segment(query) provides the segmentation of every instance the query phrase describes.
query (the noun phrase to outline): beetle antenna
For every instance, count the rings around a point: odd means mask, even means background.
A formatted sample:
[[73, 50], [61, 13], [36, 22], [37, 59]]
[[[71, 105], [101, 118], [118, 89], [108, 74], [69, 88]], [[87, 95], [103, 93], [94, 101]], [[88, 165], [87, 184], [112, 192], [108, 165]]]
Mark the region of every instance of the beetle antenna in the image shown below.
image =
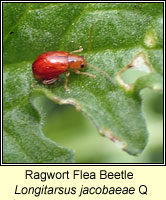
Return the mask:
[[109, 80], [110, 80], [110, 82], [114, 85], [115, 85], [114, 81], [112, 79], [107, 73], [95, 66], [89, 63], [87, 63], [88, 66], [95, 69], [101, 73]]
[[85, 61], [87, 59], [89, 51], [91, 48], [92, 41], [92, 37], [93, 27], [94, 23], [93, 22], [90, 28], [89, 41], [87, 52], [85, 57]]

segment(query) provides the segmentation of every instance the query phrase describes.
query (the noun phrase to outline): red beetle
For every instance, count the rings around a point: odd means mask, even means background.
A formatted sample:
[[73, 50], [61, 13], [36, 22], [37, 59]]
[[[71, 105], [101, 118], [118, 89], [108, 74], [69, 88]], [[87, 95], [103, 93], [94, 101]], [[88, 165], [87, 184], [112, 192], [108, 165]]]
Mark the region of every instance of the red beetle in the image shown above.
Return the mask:
[[70, 75], [69, 68], [73, 69], [75, 73], [80, 74], [86, 75], [90, 77], [95, 78], [96, 76], [85, 72], [81, 72], [77, 69], [81, 68], [85, 68], [87, 64], [91, 67], [94, 68], [103, 74], [113, 83], [113, 82], [109, 75], [100, 69], [90, 64], [86, 63], [86, 59], [91, 46], [92, 31], [92, 27], [91, 25], [90, 33], [90, 37], [89, 44], [87, 52], [86, 57], [79, 56], [72, 53], [80, 52], [84, 49], [81, 46], [79, 50], [73, 51], [70, 53], [68, 53], [64, 51], [52, 51], [44, 53], [37, 57], [37, 59], [33, 62], [32, 67], [33, 74], [36, 79], [42, 81], [43, 84], [51, 84], [55, 82], [59, 77], [59, 75], [65, 72], [66, 73], [65, 88], [67, 92], [68, 90], [67, 84], [69, 75]]
[[66, 92], [68, 89], [67, 84], [70, 73], [68, 70], [69, 68], [73, 69], [75, 73], [89, 76], [93, 78], [95, 78], [95, 75], [89, 74], [90, 73], [81, 72], [77, 69], [86, 67], [86, 60], [81, 56], [74, 54], [73, 53], [82, 51], [82, 47], [78, 50], [74, 51], [70, 53], [68, 53], [64, 51], [52, 51], [44, 53], [37, 57], [37, 59], [33, 62], [32, 66], [32, 70], [35, 78], [38, 80], [42, 81], [43, 84], [51, 84], [55, 82], [58, 79], [59, 75], [65, 72], [66, 72], [66, 77], [65, 86]]

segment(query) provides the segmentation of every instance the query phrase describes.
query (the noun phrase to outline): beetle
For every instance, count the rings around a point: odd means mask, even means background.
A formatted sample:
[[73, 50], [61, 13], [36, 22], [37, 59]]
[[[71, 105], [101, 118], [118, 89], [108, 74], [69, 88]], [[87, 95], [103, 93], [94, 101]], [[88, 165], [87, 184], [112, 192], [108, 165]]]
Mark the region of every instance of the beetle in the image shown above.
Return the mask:
[[74, 53], [82, 52], [84, 48], [80, 47], [78, 50], [73, 51], [70, 53], [63, 51], [49, 51], [42, 54], [38, 56], [32, 65], [32, 71], [34, 76], [37, 80], [42, 81], [43, 84], [51, 84], [58, 80], [60, 74], [64, 73], [64, 71], [66, 75], [65, 84], [65, 90], [67, 91], [69, 90], [67, 85], [68, 81], [68, 78], [70, 74], [69, 69], [73, 69], [76, 74], [80, 74], [88, 76], [92, 78], [94, 78], [97, 76], [84, 72], [80, 72], [79, 69], [81, 68], [85, 68], [86, 66], [87, 65], [97, 70], [101, 73], [103, 74], [113, 83], [112, 79], [110, 77], [107, 73], [96, 67], [86, 62], [86, 59], [88, 55], [88, 53], [91, 47], [92, 33], [92, 25], [90, 31], [90, 36], [88, 48], [85, 58]]
[[85, 59], [83, 56], [79, 56], [73, 53], [80, 52], [83, 50], [81, 46], [80, 49], [72, 52], [70, 53], [63, 51], [52, 51], [46, 52], [37, 57], [35, 61], [33, 62], [32, 66], [32, 70], [34, 77], [38, 80], [42, 81], [43, 84], [51, 84], [55, 82], [59, 77], [59, 75], [65, 72], [66, 73], [65, 88], [67, 92], [69, 90], [67, 86], [68, 78], [70, 74], [69, 70], [70, 68], [73, 69], [76, 74], [80, 74], [85, 75], [90, 77], [95, 78], [95, 75], [90, 74], [85, 72], [81, 72], [80, 73], [79, 68], [85, 68], [87, 64]]

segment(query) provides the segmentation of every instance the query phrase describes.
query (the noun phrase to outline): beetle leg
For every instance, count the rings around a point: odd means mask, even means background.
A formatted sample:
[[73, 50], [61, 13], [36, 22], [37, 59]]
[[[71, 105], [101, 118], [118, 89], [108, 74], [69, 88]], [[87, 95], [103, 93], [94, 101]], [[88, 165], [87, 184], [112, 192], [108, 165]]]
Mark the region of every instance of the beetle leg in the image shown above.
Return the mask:
[[46, 85], [48, 85], [54, 83], [57, 79], [58, 81], [58, 77], [55, 77], [55, 78], [48, 80], [43, 80], [42, 83]]
[[64, 86], [66, 91], [69, 91], [69, 88], [67, 87], [68, 79], [69, 75], [70, 77], [70, 72], [68, 70], [66, 73], [65, 85]]
[[34, 88], [37, 82], [33, 82], [31, 85], [32, 88]]
[[74, 53], [78, 53], [83, 51], [83, 47], [81, 45], [80, 48], [77, 50], [73, 50], [75, 51], [70, 52], [70, 54]]
[[78, 70], [73, 71], [77, 74], [80, 74], [88, 76], [92, 78], [96, 78], [96, 76], [85, 72], [81, 72]]

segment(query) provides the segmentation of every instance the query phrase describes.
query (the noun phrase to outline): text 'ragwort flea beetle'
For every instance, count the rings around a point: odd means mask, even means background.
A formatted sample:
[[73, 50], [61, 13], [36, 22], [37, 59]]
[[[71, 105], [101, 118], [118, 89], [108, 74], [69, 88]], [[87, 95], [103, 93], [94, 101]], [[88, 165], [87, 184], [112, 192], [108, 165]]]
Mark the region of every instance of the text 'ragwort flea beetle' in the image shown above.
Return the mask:
[[35, 61], [33, 62], [32, 67], [32, 71], [34, 76], [37, 80], [42, 81], [43, 84], [51, 84], [55, 82], [59, 77], [59, 75], [65, 72], [66, 74], [65, 86], [65, 90], [68, 91], [69, 90], [67, 86], [68, 78], [70, 74], [69, 70], [71, 67], [76, 74], [80, 74], [95, 78], [95, 75], [90, 74], [85, 72], [81, 72], [80, 73], [79, 68], [85, 68], [86, 66], [87, 65], [97, 70], [102, 73], [112, 82], [112, 80], [107, 73], [106, 73], [100, 69], [88, 63], [86, 63], [86, 60], [91, 44], [92, 26], [91, 28], [90, 35], [89, 44], [86, 57], [79, 56], [74, 53], [79, 52], [80, 52], [84, 49], [81, 46], [79, 50], [73, 51], [70, 53], [63, 51], [52, 51], [46, 52], [37, 57]]

